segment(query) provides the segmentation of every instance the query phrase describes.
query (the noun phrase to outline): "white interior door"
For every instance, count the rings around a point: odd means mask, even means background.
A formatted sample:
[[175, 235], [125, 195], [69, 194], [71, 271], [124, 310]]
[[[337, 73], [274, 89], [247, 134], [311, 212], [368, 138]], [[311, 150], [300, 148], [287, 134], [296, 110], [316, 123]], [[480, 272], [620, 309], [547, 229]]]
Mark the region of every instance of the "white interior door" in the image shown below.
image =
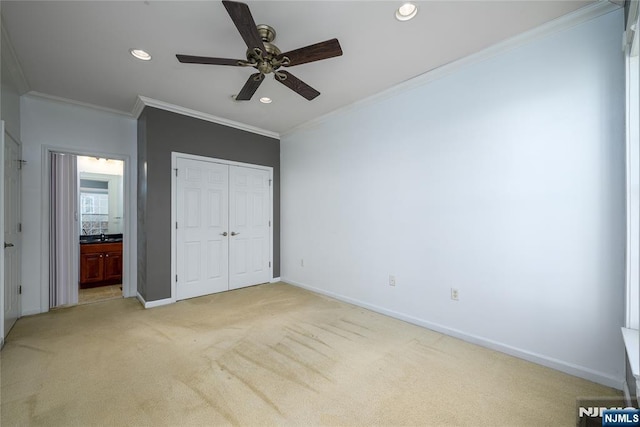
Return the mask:
[[182, 158], [177, 158], [178, 175], [176, 185], [177, 195], [177, 236], [176, 267], [177, 275], [176, 298], [179, 300], [228, 290], [228, 165]]
[[19, 316], [20, 297], [19, 293], [20, 271], [20, 249], [21, 243], [19, 230], [20, 216], [20, 145], [8, 134], [4, 132], [4, 254], [4, 336], [6, 336]]
[[230, 234], [229, 238], [230, 256], [230, 269], [229, 288], [234, 289], [270, 281], [270, 223], [270, 173], [265, 170], [246, 167], [232, 166], [230, 170], [230, 192], [229, 220]]
[[178, 156], [174, 153], [174, 165], [177, 169], [175, 184], [176, 209], [175, 258], [176, 283], [175, 296], [178, 300], [269, 282], [271, 277], [271, 171], [257, 167], [243, 166], [210, 160]]

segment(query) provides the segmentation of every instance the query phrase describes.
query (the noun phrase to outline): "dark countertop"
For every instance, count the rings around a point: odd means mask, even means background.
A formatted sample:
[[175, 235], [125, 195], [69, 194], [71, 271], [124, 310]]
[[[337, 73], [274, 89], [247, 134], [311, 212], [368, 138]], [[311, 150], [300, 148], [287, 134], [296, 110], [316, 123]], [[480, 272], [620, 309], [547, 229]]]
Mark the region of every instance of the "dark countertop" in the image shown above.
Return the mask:
[[115, 243], [122, 242], [123, 238], [122, 234], [107, 234], [103, 235], [84, 235], [80, 236], [80, 244], [90, 244], [111, 243]]

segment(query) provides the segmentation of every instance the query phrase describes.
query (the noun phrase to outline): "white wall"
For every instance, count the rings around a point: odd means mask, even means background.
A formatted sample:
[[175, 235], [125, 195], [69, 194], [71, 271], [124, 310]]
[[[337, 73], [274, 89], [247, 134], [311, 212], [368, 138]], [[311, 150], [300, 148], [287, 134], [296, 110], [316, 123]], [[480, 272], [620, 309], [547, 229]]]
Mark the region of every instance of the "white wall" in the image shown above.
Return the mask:
[[627, 103], [627, 190], [628, 197], [627, 202], [628, 213], [627, 224], [628, 229], [627, 270], [628, 277], [627, 292], [626, 327], [633, 329], [639, 329], [640, 315], [639, 293], [640, 289], [640, 164], [640, 82], [638, 78], [640, 67], [639, 56], [627, 56], [627, 82], [628, 86]]
[[136, 178], [135, 174], [137, 138], [137, 124], [134, 118], [82, 106], [29, 96], [23, 96], [21, 102], [23, 157], [27, 162], [23, 172], [23, 223], [22, 314], [27, 315], [48, 310], [47, 288], [48, 263], [41, 259], [41, 244], [47, 241], [45, 227], [48, 215], [44, 210], [47, 192], [43, 190], [43, 174], [46, 170], [45, 153], [47, 147], [60, 151], [125, 160], [125, 173], [128, 177], [128, 215], [130, 227], [125, 233], [124, 248], [129, 254], [123, 265], [125, 296], [134, 296], [136, 288]]
[[[433, 82], [369, 102], [282, 137], [282, 279], [569, 372], [620, 388], [623, 380], [623, 347], [620, 331], [623, 322], [625, 265], [624, 148], [624, 69], [621, 49], [622, 15], [621, 9], [576, 27], [552, 35], [475, 64]], [[450, 287], [459, 289], [460, 301], [450, 300]], [[396, 275], [397, 286], [388, 286], [389, 274]]]
[[15, 140], [20, 141], [20, 90], [21, 86], [18, 73], [18, 66], [13, 55], [10, 52], [9, 42], [2, 33], [0, 49], [1, 85], [0, 94], [0, 116], [5, 122], [6, 131], [10, 133]]

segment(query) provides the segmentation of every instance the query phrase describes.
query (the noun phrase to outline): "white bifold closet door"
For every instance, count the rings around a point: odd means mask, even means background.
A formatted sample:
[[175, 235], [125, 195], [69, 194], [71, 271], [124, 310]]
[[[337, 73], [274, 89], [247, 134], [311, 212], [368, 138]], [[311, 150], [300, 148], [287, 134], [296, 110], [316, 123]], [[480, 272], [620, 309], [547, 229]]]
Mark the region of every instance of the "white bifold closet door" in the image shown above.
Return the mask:
[[270, 237], [269, 215], [270, 209], [269, 172], [265, 170], [234, 166], [230, 166], [229, 219], [229, 247], [230, 253], [229, 268], [230, 272], [229, 283], [229, 289], [235, 289], [269, 281]]
[[271, 205], [269, 183], [269, 172], [265, 170], [184, 158], [177, 158], [178, 173], [176, 189], [177, 206], [176, 257], [177, 279], [176, 296], [178, 300], [264, 283], [270, 281], [270, 226], [269, 221]]

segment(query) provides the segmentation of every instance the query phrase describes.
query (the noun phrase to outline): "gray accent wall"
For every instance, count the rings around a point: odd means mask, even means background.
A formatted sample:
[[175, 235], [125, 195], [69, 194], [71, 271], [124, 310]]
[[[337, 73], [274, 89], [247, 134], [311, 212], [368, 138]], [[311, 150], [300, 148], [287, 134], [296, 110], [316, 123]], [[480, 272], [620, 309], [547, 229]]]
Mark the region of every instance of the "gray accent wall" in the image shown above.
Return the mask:
[[138, 147], [137, 168], [137, 193], [138, 195], [137, 204], [137, 291], [147, 301], [146, 282], [147, 254], [146, 250], [147, 244], [146, 219], [147, 211], [146, 207], [147, 195], [146, 163], [147, 155], [146, 122], [146, 114], [143, 113], [139, 118], [137, 124], [137, 143]]
[[171, 152], [177, 152], [273, 167], [274, 239], [273, 246], [273, 277], [280, 277], [280, 140], [151, 107], [145, 107], [138, 121], [138, 291], [145, 301], [153, 301], [170, 298], [171, 294]]

